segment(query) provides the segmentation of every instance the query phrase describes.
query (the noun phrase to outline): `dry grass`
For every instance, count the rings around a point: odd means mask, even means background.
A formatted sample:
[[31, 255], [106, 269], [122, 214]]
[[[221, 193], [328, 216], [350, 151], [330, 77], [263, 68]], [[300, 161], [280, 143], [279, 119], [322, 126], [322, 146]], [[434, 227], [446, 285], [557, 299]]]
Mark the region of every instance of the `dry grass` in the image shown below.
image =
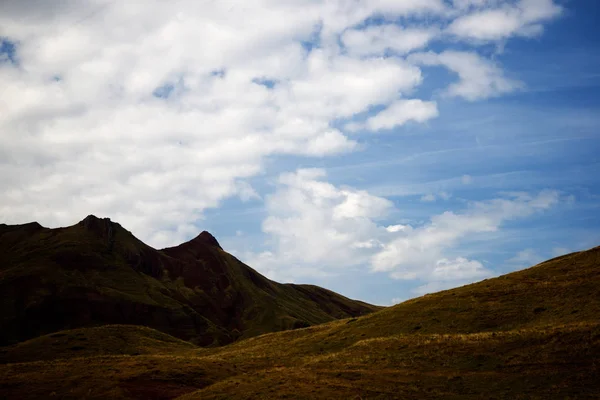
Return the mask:
[[[48, 397], [54, 393], [58, 398], [201, 399], [321, 398], [336, 399], [432, 399], [449, 398], [472, 399], [589, 399], [600, 397], [600, 320], [600, 248], [550, 261], [517, 273], [452, 290], [422, 297], [364, 317], [337, 321], [307, 328], [264, 335], [218, 348], [194, 348], [162, 338], [157, 340], [173, 344], [171, 348], [158, 346], [140, 355], [102, 355], [0, 365], [0, 397], [24, 399]], [[14, 350], [13, 358], [27, 353], [23, 348]]]

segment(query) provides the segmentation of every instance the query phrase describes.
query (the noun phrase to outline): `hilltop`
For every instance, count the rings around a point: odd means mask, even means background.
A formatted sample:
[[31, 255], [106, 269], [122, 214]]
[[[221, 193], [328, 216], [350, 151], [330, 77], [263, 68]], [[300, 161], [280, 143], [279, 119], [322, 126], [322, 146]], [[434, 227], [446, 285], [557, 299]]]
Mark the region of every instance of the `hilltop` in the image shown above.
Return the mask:
[[[437, 399], [441, 398], [496, 399], [598, 398], [600, 394], [599, 376], [600, 339], [600, 247], [566, 255], [508, 275], [421, 297], [365, 316], [335, 321], [305, 328], [262, 335], [217, 348], [200, 348], [144, 331], [136, 331], [122, 326], [69, 331], [36, 339], [3, 349], [1, 360], [13, 362], [0, 367], [0, 388], [10, 398], [40, 398], [52, 393], [61, 397], [156, 399], [296, 398], [383, 399]], [[140, 342], [135, 348], [121, 347], [96, 329], [125, 330], [129, 341]], [[74, 356], [73, 349], [65, 349], [66, 343], [81, 343], [79, 337], [100, 338], [96, 350], [80, 350], [81, 357]]]
[[200, 346], [215, 346], [269, 332], [305, 327], [338, 319], [367, 314], [381, 308], [347, 298], [317, 286], [282, 284], [269, 280], [224, 250], [210, 233], [204, 231], [192, 240], [175, 247], [157, 250], [143, 243], [118, 223], [91, 215], [75, 225], [63, 228], [49, 229], [35, 223], [20, 225], [0, 225], [0, 291], [2, 295], [0, 345], [11, 344], [61, 330], [116, 324], [130, 324], [150, 327]]

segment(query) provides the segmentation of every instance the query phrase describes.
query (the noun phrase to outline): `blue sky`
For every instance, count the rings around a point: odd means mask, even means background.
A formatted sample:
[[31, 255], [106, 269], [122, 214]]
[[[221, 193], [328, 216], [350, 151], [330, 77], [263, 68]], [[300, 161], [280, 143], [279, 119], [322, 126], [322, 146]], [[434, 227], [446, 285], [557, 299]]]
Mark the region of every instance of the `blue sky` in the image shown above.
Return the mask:
[[[600, 9], [596, 2], [536, 0], [503, 1], [459, 0], [348, 2], [328, 1], [235, 4], [181, 2], [166, 8], [159, 1], [139, 10], [114, 3], [64, 5], [46, 13], [8, 2], [0, 7], [0, 84], [7, 89], [0, 93], [0, 103], [7, 108], [0, 120], [0, 183], [7, 191], [0, 205], [2, 222], [19, 223], [35, 220], [50, 227], [69, 225], [91, 213], [112, 218], [155, 247], [174, 245], [209, 229], [227, 250], [274, 280], [319, 284], [348, 296], [383, 305], [520, 269], [563, 253], [600, 245], [600, 131], [600, 46], [596, 24]], [[105, 26], [124, 26], [107, 35]]]

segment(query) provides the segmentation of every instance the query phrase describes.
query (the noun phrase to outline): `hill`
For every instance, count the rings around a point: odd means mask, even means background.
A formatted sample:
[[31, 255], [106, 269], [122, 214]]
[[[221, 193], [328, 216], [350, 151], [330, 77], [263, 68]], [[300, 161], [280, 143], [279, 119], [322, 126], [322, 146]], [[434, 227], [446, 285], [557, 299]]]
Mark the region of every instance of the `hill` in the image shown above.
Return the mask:
[[317, 286], [281, 284], [269, 280], [223, 250], [215, 238], [209, 232], [203, 232], [192, 240], [175, 247], [158, 250], [146, 245], [116, 222], [89, 216], [71, 227], [48, 229], [36, 223], [21, 225], [0, 225], [0, 291], [2, 295], [0, 306], [0, 345], [7, 345], [61, 330], [115, 324], [127, 324], [147, 326], [202, 346], [219, 345], [268, 332], [304, 327], [343, 318], [366, 314], [380, 308], [352, 300]]
[[148, 327], [129, 325], [105, 325], [99, 327], [74, 329], [57, 332], [25, 341], [12, 346], [0, 348], [0, 363], [8, 363], [62, 359], [106, 355], [127, 355], [160, 354], [194, 350], [197, 346]]
[[[529, 269], [463, 287], [417, 298], [363, 317], [346, 319], [295, 330], [266, 334], [217, 348], [174, 348], [134, 355], [128, 353], [62, 358], [60, 351], [52, 361], [31, 361], [32, 349], [39, 348], [34, 340], [3, 350], [16, 363], [0, 365], [0, 389], [7, 398], [40, 398], [50, 394], [71, 398], [186, 399], [266, 398], [413, 399], [459, 398], [464, 399], [590, 399], [599, 397], [600, 320], [600, 247], [547, 261]], [[38, 359], [47, 360], [47, 353]]]

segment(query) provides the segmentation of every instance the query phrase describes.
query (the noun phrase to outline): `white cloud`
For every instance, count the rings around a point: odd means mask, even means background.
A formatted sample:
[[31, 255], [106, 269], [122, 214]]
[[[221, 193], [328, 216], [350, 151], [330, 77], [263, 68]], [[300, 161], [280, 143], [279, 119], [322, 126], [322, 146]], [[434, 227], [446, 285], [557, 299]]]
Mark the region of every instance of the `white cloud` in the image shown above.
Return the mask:
[[319, 274], [330, 273], [340, 268], [347, 268], [367, 264], [370, 253], [381, 248], [380, 237], [384, 237], [389, 231], [402, 230], [399, 226], [386, 229], [377, 223], [393, 209], [392, 203], [388, 200], [368, 194], [367, 192], [350, 188], [339, 188], [324, 181], [325, 171], [318, 169], [302, 169], [292, 173], [281, 174], [276, 192], [267, 197], [266, 205], [269, 215], [263, 222], [263, 230], [270, 238], [272, 249], [257, 255], [249, 254], [244, 257], [248, 262], [262, 272], [281, 279], [306, 275], [314, 276], [317, 270]]
[[[274, 1], [260, 0], [244, 3], [181, 0], [174, 3], [151, 0], [145, 3], [104, 1], [65, 1], [57, 2], [0, 2], [0, 34], [17, 44], [18, 67], [3, 62], [0, 66], [0, 185], [3, 189], [0, 217], [6, 224], [36, 220], [47, 226], [65, 226], [91, 213], [115, 219], [153, 246], [173, 245], [197, 233], [196, 223], [207, 208], [217, 207], [228, 197], [237, 196], [246, 201], [258, 201], [262, 197], [245, 181], [265, 171], [266, 160], [274, 156], [324, 157], [355, 151], [361, 140], [333, 127], [335, 121], [368, 112], [373, 105], [386, 108], [360, 125], [372, 130], [389, 129], [410, 121], [422, 123], [438, 115], [436, 102], [408, 98], [423, 81], [420, 66], [399, 57], [376, 57], [388, 49], [401, 55], [427, 46], [432, 39], [446, 35], [428, 22], [463, 16], [473, 10], [457, 5], [452, 10], [445, 0]], [[424, 55], [435, 60], [425, 64], [445, 65], [462, 78], [448, 93], [473, 100], [514, 90], [515, 83], [504, 78], [499, 68], [486, 61], [457, 53]], [[337, 209], [336, 219], [348, 214], [356, 221], [371, 218], [354, 214], [377, 205], [361, 203], [366, 195], [335, 188], [347, 203]], [[530, 0], [520, 3], [528, 27], [550, 18], [544, 2]], [[411, 26], [387, 25], [357, 31], [356, 27], [377, 14], [390, 21], [410, 16]], [[366, 249], [372, 237], [355, 238]], [[346, 55], [338, 45], [339, 36], [349, 49]], [[309, 52], [302, 43], [313, 40], [315, 47]], [[152, 96], [159, 88], [165, 99]]]
[[465, 285], [477, 281], [495, 276], [494, 272], [484, 267], [479, 261], [471, 260], [462, 257], [458, 257], [452, 260], [444, 258], [437, 261], [430, 275], [426, 278], [429, 282], [412, 290], [414, 294], [422, 295]]
[[462, 239], [497, 231], [505, 222], [548, 209], [560, 201], [557, 192], [543, 191], [534, 196], [524, 193], [511, 193], [502, 198], [473, 203], [462, 213], [448, 212], [433, 216], [429, 222], [418, 227], [404, 224], [386, 225], [382, 223], [394, 209], [392, 202], [364, 191], [343, 187], [337, 187], [325, 181], [325, 171], [318, 169], [301, 169], [293, 173], [280, 175], [275, 193], [267, 197], [267, 216], [263, 222], [263, 232], [268, 235], [268, 249], [261, 253], [246, 253], [242, 257], [262, 272], [273, 278], [288, 279], [303, 276], [325, 276], [349, 269], [370, 266], [373, 271], [385, 272], [395, 279], [419, 280], [438, 287], [449, 287], [492, 276], [493, 272], [485, 267], [480, 261], [461, 256], [447, 257], [457, 247]]
[[444, 258], [437, 261], [435, 267], [432, 272], [431, 277], [437, 281], [447, 281], [480, 278], [488, 276], [490, 272], [486, 270], [480, 262], [466, 259], [467, 258], [459, 257], [457, 259], [451, 260]]
[[412, 99], [408, 100], [398, 100], [391, 104], [384, 110], [367, 120], [365, 124], [368, 129], [372, 131], [376, 131], [384, 129], [391, 129], [395, 127], [403, 125], [410, 121], [422, 123], [438, 116], [437, 104], [434, 102], [428, 102], [417, 99]]
[[[142, 5], [111, 3], [62, 2], [60, 14], [40, 3], [40, 8], [3, 3], [0, 18], [3, 33], [17, 43], [21, 69], [5, 65], [0, 68], [2, 114], [0, 118], [0, 146], [4, 157], [0, 181], [7, 194], [0, 203], [0, 215], [4, 222], [15, 223], [36, 220], [48, 226], [72, 224], [89, 213], [108, 216], [122, 223], [142, 239], [157, 247], [174, 244], [195, 233], [194, 223], [206, 208], [217, 207], [224, 198], [237, 195], [247, 202], [261, 197], [243, 180], [262, 172], [265, 158], [278, 153], [319, 157], [355, 150], [357, 143], [329, 125], [332, 120], [364, 111], [368, 106], [393, 102], [401, 93], [410, 91], [422, 81], [420, 69], [399, 59], [362, 60], [340, 55], [326, 48], [316, 49], [308, 54], [299, 41], [308, 39], [320, 22], [346, 29], [353, 10], [337, 13], [322, 4], [286, 3], [227, 6], [219, 2], [180, 2], [171, 5], [155, 2]], [[433, 1], [426, 5], [404, 4], [403, 10], [384, 1], [361, 11], [364, 19], [377, 7], [407, 13], [433, 9]], [[157, 87], [174, 87], [168, 98], [160, 99], [151, 96]], [[255, 78], [267, 78], [277, 83], [271, 89], [255, 83]]]
[[[541, 22], [555, 18], [562, 13], [562, 8], [550, 0], [521, 0], [514, 4], [500, 3], [500, 5], [482, 9], [480, 8], [469, 14], [460, 16], [451, 23], [447, 29], [448, 32], [458, 37], [483, 41], [494, 41], [508, 38], [515, 35], [522, 36], [531, 36], [538, 35], [543, 29]], [[490, 2], [478, 1], [468, 1], [477, 5]], [[460, 7], [466, 8], [468, 2], [461, 2]]]
[[525, 217], [535, 212], [541, 211], [549, 208], [558, 202], [559, 198], [558, 193], [551, 191], [544, 191], [535, 196], [524, 194], [514, 194], [508, 198], [500, 198], [483, 202], [475, 202], [463, 213], [446, 212], [432, 217], [429, 223], [411, 230], [387, 242], [382, 249], [372, 257], [371, 264], [374, 271], [389, 272], [395, 279], [423, 279], [432, 280], [443, 271], [451, 270], [456, 266], [477, 272], [475, 261], [465, 261], [466, 259], [456, 259], [452, 264], [445, 261], [441, 264], [446, 269], [440, 269], [440, 261], [446, 259], [443, 252], [454, 247], [463, 238], [473, 235], [479, 235], [489, 232], [497, 231], [504, 222], [514, 219]]
[[534, 249], [529, 248], [518, 252], [515, 256], [508, 260], [509, 263], [514, 265], [520, 268], [526, 268], [537, 264], [543, 261], [545, 259], [537, 253]]
[[473, 178], [469, 175], [464, 175], [461, 177], [461, 181], [464, 185], [468, 185], [472, 183], [473, 182]]
[[408, 225], [403, 225], [400, 224], [396, 225], [391, 225], [386, 227], [386, 230], [391, 233], [407, 231], [412, 229], [412, 227]]
[[429, 294], [462, 286], [479, 281], [483, 279], [491, 278], [496, 275], [491, 272], [487, 270], [487, 274], [478, 276], [472, 278], [460, 280], [436, 281], [429, 282], [425, 284], [419, 286], [410, 291], [417, 295], [422, 295]]
[[422, 295], [456, 287], [495, 276], [494, 272], [484, 267], [481, 262], [467, 259], [463, 257], [459, 257], [452, 259], [442, 258], [436, 262], [432, 270], [429, 271], [429, 275], [419, 278], [428, 282], [419, 286], [412, 290], [413, 294]]
[[496, 96], [514, 91], [522, 87], [522, 83], [505, 77], [502, 71], [498, 66], [475, 53], [467, 52], [445, 51], [438, 54], [432, 52], [411, 54], [408, 59], [420, 65], [433, 66], [440, 65], [444, 66], [459, 76], [459, 81], [452, 84], [446, 89], [445, 94], [449, 96], [462, 97], [470, 101], [473, 101]]
[[347, 30], [340, 38], [350, 54], [358, 56], [369, 56], [383, 54], [386, 50], [390, 50], [398, 54], [404, 54], [416, 49], [422, 48], [428, 44], [437, 34], [437, 29], [407, 28], [403, 28], [393, 24], [389, 24], [378, 26], [371, 26], [364, 29], [357, 29]]

